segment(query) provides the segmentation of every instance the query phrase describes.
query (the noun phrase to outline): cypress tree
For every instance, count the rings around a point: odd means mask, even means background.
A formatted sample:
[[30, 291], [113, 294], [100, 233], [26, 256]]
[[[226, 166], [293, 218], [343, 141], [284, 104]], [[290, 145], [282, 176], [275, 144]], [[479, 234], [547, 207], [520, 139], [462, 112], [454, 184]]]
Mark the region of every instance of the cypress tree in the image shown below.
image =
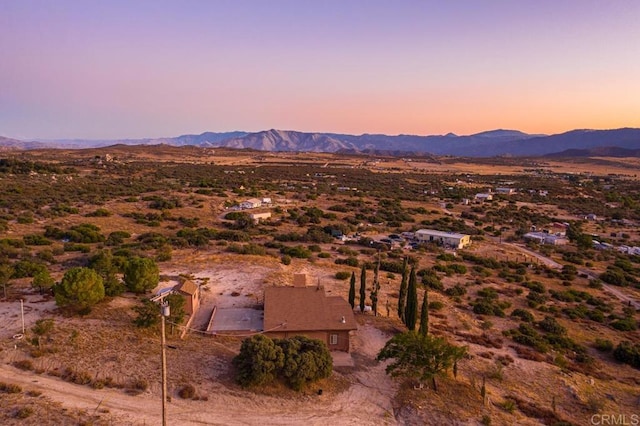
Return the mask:
[[398, 305], [397, 309], [398, 315], [402, 322], [406, 324], [405, 317], [405, 310], [407, 290], [407, 266], [408, 260], [406, 256], [404, 259], [402, 277], [399, 293]]
[[365, 304], [366, 290], [366, 272], [365, 265], [362, 266], [360, 281], [360, 287], [359, 291], [360, 299], [359, 304], [361, 313], [364, 313]]
[[416, 326], [417, 318], [417, 281], [415, 269], [415, 266], [412, 266], [409, 278], [407, 294], [407, 300], [405, 310], [405, 323], [407, 327], [410, 331], [414, 331]]
[[375, 267], [374, 270], [373, 288], [371, 292], [370, 297], [372, 305], [372, 311], [376, 317], [378, 312], [377, 307], [378, 303], [379, 283], [378, 277], [380, 260], [379, 257], [379, 252], [378, 255], [378, 262]]
[[350, 280], [349, 299], [349, 304], [351, 305], [352, 309], [355, 307], [355, 280], [356, 282], [355, 272], [352, 272], [351, 278]]
[[424, 295], [421, 310], [420, 323], [419, 328], [419, 332], [422, 336], [426, 336], [428, 333], [428, 292], [425, 288]]

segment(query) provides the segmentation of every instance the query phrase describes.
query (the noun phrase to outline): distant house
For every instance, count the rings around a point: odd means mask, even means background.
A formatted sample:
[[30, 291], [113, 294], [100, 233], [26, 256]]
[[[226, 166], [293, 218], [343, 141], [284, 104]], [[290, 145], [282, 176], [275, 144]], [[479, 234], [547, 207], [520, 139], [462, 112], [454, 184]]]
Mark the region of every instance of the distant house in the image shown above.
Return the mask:
[[260, 207], [262, 204], [262, 200], [256, 198], [252, 198], [247, 200], [240, 203], [239, 206], [242, 209], [251, 209]]
[[471, 244], [471, 240], [469, 235], [435, 230], [422, 229], [414, 232], [414, 239], [420, 243], [425, 243], [429, 242], [438, 244], [447, 247], [461, 249]]
[[265, 197], [263, 198], [262, 198], [261, 202], [264, 206], [265, 204], [267, 205], [272, 203], [272, 199], [269, 197]]
[[351, 307], [346, 300], [339, 296], [326, 296], [323, 286], [304, 286], [304, 280], [296, 280], [299, 286], [266, 287], [264, 291], [264, 334], [272, 338], [287, 338], [300, 335], [321, 340], [325, 342], [330, 350], [335, 350], [348, 352], [350, 348], [350, 333], [358, 328]]
[[250, 216], [254, 223], [258, 224], [261, 220], [265, 220], [271, 218], [271, 212], [262, 212], [260, 213], [251, 213]]
[[477, 201], [483, 202], [485, 201], [489, 201], [493, 200], [493, 195], [490, 193], [477, 193], [474, 198]]
[[201, 294], [200, 293], [200, 287], [191, 280], [186, 280], [175, 287], [174, 291], [179, 294], [185, 299], [185, 303], [184, 310], [186, 314], [191, 316], [198, 310], [200, 303]]
[[596, 221], [597, 219], [597, 215], [595, 214], [587, 214], [585, 217], [586, 220], [592, 221]]
[[563, 223], [555, 222], [552, 224], [552, 228], [553, 234], [561, 236], [565, 236], [568, 228], [569, 228], [569, 224], [567, 223]]
[[554, 245], [565, 245], [568, 241], [565, 236], [561, 235], [557, 235], [551, 234], [544, 232], [530, 232], [523, 235], [523, 238], [527, 241], [533, 241], [539, 244]]
[[543, 197], [549, 196], [548, 195], [548, 190], [538, 190], [538, 195], [542, 196]]
[[514, 188], [506, 187], [497, 187], [495, 190], [496, 193], [501, 194], [507, 195], [511, 195], [516, 193], [516, 191]]

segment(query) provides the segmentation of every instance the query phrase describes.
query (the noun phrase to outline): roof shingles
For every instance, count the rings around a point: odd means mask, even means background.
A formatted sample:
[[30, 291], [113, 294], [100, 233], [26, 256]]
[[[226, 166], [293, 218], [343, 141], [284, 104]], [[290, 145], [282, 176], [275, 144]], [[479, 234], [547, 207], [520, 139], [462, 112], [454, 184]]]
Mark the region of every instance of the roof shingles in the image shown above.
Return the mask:
[[264, 317], [264, 331], [277, 328], [281, 330], [294, 331], [342, 330], [356, 330], [357, 326], [353, 313], [349, 304], [341, 296], [326, 296], [323, 287], [310, 286], [306, 287], [292, 287], [286, 286], [282, 287], [265, 287], [264, 304], [265, 308]]

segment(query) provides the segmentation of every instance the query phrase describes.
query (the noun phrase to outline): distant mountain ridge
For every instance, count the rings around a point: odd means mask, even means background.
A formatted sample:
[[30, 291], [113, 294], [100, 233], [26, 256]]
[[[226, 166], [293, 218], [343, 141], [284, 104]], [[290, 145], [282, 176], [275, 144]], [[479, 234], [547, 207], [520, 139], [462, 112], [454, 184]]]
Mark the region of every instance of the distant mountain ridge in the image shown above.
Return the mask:
[[588, 150], [601, 147], [613, 147], [631, 150], [640, 149], [640, 128], [622, 128], [609, 130], [573, 130], [562, 134], [550, 135], [527, 134], [516, 130], [498, 129], [465, 136], [459, 136], [454, 134], [421, 136], [415, 135], [398, 135], [370, 134], [354, 135], [319, 132], [313, 133], [274, 129], [250, 133], [241, 131], [225, 132], [207, 132], [197, 135], [185, 135], [169, 138], [128, 139], [116, 140], [62, 140], [27, 142], [10, 139], [0, 138], [0, 146], [11, 146], [18, 149], [31, 149], [47, 147], [69, 148], [100, 147], [118, 144], [133, 145], [150, 145], [165, 144], [178, 146], [224, 147], [265, 151], [332, 152], [375, 153], [373, 152], [416, 153], [443, 156], [476, 157], [509, 156], [541, 156], [569, 150]]

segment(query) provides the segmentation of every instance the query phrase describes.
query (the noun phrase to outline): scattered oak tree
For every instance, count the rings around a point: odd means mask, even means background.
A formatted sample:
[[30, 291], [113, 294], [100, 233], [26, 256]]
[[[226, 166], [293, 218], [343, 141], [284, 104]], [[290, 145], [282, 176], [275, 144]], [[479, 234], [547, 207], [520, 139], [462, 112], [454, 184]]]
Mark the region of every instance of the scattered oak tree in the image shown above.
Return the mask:
[[387, 342], [377, 356], [378, 361], [393, 360], [386, 368], [387, 373], [394, 377], [401, 376], [416, 379], [422, 383], [431, 379], [434, 390], [437, 390], [436, 375], [444, 373], [466, 355], [468, 347], [461, 347], [450, 344], [445, 338], [428, 335], [423, 335], [410, 331], [403, 333], [397, 334]]
[[297, 336], [287, 339], [277, 339], [273, 340], [263, 335], [255, 335], [243, 341], [240, 352], [232, 361], [237, 370], [236, 379], [239, 384], [245, 387], [250, 386], [267, 384], [278, 378], [283, 379], [287, 385], [296, 390], [300, 390], [307, 384], [320, 379], [328, 377], [332, 371], [332, 358], [326, 344], [322, 341], [301, 336]]
[[284, 354], [282, 348], [271, 339], [263, 335], [259, 334], [246, 339], [242, 343], [240, 352], [233, 360], [233, 365], [237, 369], [236, 380], [243, 387], [266, 384], [274, 380], [284, 365]]
[[105, 295], [102, 279], [93, 269], [81, 267], [75, 267], [67, 271], [64, 275], [60, 283], [54, 286], [55, 299], [58, 306], [72, 309], [82, 314], [89, 312], [92, 307], [103, 299]]
[[302, 336], [296, 336], [292, 338], [277, 340], [274, 342], [282, 349], [284, 356], [284, 364], [281, 371], [281, 374], [289, 386], [298, 391], [307, 384], [320, 379], [329, 377], [332, 371], [332, 357], [325, 343], [316, 339], [312, 339]]

